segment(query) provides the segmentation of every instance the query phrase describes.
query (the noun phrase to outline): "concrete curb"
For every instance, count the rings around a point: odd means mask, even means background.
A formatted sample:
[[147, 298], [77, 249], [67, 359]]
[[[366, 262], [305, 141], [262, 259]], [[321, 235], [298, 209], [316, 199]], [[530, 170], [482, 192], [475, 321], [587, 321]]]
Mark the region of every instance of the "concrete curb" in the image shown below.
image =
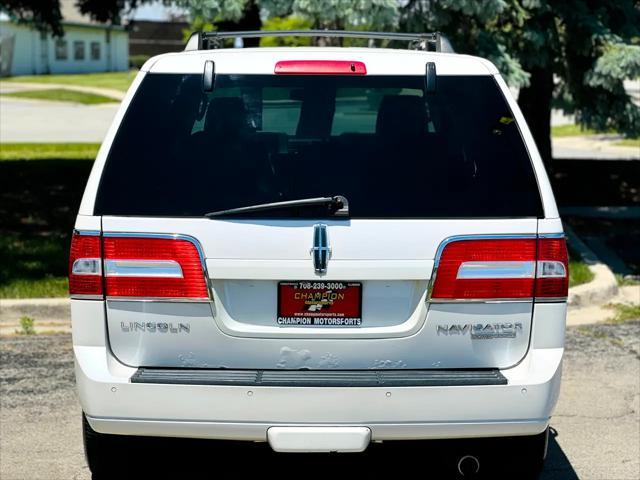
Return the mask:
[[17, 308], [29, 306], [43, 306], [48, 307], [65, 306], [70, 303], [70, 299], [66, 297], [61, 298], [57, 297], [55, 298], [32, 298], [10, 299], [0, 299], [0, 308]]
[[20, 322], [21, 317], [26, 316], [35, 319], [34, 326], [37, 333], [52, 332], [62, 331], [66, 332], [70, 331], [71, 324], [70, 319], [70, 300], [67, 298], [39, 298], [37, 299], [0, 299], [0, 335], [10, 335], [19, 330]]
[[570, 309], [577, 308], [581, 308], [594, 305], [601, 305], [611, 300], [618, 292], [618, 285], [615, 276], [606, 264], [602, 263], [591, 249], [578, 237], [570, 226], [565, 224], [564, 229], [573, 250], [577, 252], [593, 274], [594, 278], [591, 282], [573, 287], [569, 289], [568, 300], [568, 305]]

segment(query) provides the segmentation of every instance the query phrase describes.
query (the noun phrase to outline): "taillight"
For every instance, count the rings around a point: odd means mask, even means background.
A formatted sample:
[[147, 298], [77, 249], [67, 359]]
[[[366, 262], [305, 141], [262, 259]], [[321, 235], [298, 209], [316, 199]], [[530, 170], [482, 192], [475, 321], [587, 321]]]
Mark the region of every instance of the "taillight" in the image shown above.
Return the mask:
[[70, 292], [72, 296], [85, 295], [105, 295], [109, 298], [117, 297], [194, 299], [199, 300], [208, 299], [208, 291], [201, 256], [195, 243], [184, 238], [166, 237], [107, 236], [83, 235], [75, 233], [72, 242], [70, 261]]
[[100, 236], [96, 235], [85, 235], [74, 232], [71, 243], [69, 263], [69, 290], [71, 295], [81, 295], [102, 296], [103, 292], [102, 277], [102, 266], [101, 245]]
[[105, 294], [109, 297], [147, 297], [203, 299], [209, 298], [203, 268], [198, 250], [192, 242], [183, 239], [165, 238], [104, 237]]
[[440, 255], [431, 295], [432, 299], [448, 300], [497, 299], [512, 299], [542, 297], [566, 297], [568, 288], [568, 270], [566, 244], [563, 238], [510, 238], [506, 239], [473, 239], [454, 241], [446, 245]]
[[535, 297], [558, 298], [562, 298], [568, 295], [569, 274], [568, 267], [568, 255], [565, 238], [540, 238], [538, 242], [537, 267], [537, 273]]

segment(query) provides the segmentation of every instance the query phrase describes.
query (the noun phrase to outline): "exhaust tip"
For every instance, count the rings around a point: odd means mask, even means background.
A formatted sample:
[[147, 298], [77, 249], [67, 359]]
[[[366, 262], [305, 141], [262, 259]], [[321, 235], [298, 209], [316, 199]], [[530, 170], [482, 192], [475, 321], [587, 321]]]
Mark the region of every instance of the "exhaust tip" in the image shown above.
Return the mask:
[[478, 458], [472, 455], [466, 455], [461, 457], [457, 464], [458, 472], [464, 477], [472, 477], [478, 474], [480, 469], [480, 463]]

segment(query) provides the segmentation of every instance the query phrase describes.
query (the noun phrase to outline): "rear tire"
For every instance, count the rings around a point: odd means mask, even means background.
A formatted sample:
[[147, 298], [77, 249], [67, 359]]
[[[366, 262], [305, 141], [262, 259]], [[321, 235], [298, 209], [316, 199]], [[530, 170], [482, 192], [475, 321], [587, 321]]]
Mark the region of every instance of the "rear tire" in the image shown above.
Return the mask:
[[129, 443], [129, 437], [123, 436], [107, 435], [99, 433], [92, 429], [88, 422], [85, 414], [83, 412], [82, 417], [82, 424], [83, 440], [85, 456], [86, 461], [92, 474], [92, 480], [101, 480], [109, 478], [117, 474], [119, 460], [126, 458], [126, 448]]
[[86, 461], [92, 474], [92, 480], [109, 480], [142, 479], [156, 477], [161, 479], [173, 476], [177, 478], [210, 478], [212, 469], [211, 460], [212, 451], [224, 458], [234, 458], [234, 448], [253, 448], [258, 454], [260, 449], [251, 442], [235, 442], [164, 437], [115, 435], [99, 433], [94, 431], [83, 412], [82, 421], [83, 441]]
[[542, 472], [547, 454], [549, 435], [549, 426], [541, 433], [534, 436], [523, 437], [519, 439], [514, 443], [512, 452], [514, 461], [511, 464], [511, 471], [518, 474], [520, 478], [528, 480], [537, 480]]

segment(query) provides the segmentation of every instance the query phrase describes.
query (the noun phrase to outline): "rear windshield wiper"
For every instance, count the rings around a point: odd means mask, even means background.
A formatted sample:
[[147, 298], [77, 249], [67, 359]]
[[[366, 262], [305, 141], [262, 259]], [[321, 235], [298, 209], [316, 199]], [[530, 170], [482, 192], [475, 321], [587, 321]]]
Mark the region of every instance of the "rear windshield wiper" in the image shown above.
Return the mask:
[[331, 214], [335, 216], [349, 216], [348, 200], [343, 196], [338, 195], [331, 197], [322, 197], [294, 200], [248, 206], [206, 213], [204, 216], [208, 218], [214, 218], [254, 212], [264, 211], [289, 208], [295, 208], [311, 206], [327, 206]]

